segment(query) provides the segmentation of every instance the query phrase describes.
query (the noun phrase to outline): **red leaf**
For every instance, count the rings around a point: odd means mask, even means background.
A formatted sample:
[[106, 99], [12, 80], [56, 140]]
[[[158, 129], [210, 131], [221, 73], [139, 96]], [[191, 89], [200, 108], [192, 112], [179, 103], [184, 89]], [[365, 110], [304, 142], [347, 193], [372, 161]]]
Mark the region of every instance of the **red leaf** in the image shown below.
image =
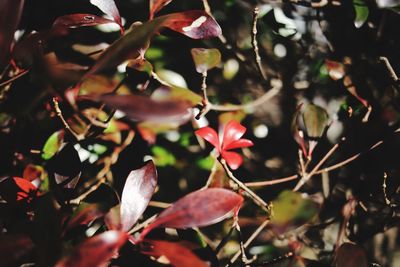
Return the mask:
[[355, 266], [362, 267], [366, 267], [369, 265], [368, 262], [368, 258], [366, 253], [364, 249], [359, 245], [351, 243], [344, 243], [337, 249], [335, 257], [335, 267], [350, 267]]
[[123, 28], [121, 18], [117, 7], [114, 0], [90, 0], [91, 4], [92, 4], [96, 6], [104, 13], [112, 17], [117, 24], [119, 24], [120, 27], [122, 32], [123, 32]]
[[201, 137], [210, 143], [216, 148], [220, 151], [220, 144], [218, 135], [215, 131], [215, 130], [209, 127], [204, 127], [195, 131], [195, 134]]
[[195, 39], [208, 38], [219, 36], [221, 33], [221, 29], [217, 22], [203, 11], [186, 11], [188, 12], [174, 13], [158, 17], [153, 20], [140, 24], [133, 24], [124, 36], [115, 41], [101, 56], [96, 63], [86, 75], [87, 76], [105, 69], [114, 67], [128, 59], [134, 59], [141, 55], [142, 50], [146, 50], [153, 35], [157, 33], [161, 28], [166, 27], [179, 32], [187, 36]]
[[232, 120], [225, 126], [223, 136], [222, 149], [227, 149], [226, 147], [230, 145], [233, 142], [240, 139], [244, 134], [246, 132], [246, 128], [236, 121]]
[[162, 256], [166, 256], [170, 262], [171, 265], [175, 267], [188, 267], [186, 266], [195, 267], [205, 267], [210, 266], [198, 258], [192, 251], [185, 247], [177, 243], [169, 242], [165, 241], [147, 240], [145, 242], [151, 246], [148, 248], [146, 247], [144, 251], [142, 249], [142, 253], [158, 257]]
[[243, 198], [239, 195], [229, 190], [218, 188], [207, 188], [209, 189], [200, 190], [193, 192], [180, 199], [171, 206], [162, 212], [153, 223], [148, 226], [142, 233], [139, 241], [154, 228], [163, 227], [183, 229], [193, 227], [201, 227], [210, 225], [221, 221], [228, 217], [234, 209], [237, 209], [243, 201]]
[[172, 0], [150, 0], [150, 20], [154, 18], [155, 13], [159, 12], [162, 8], [169, 4]]
[[145, 210], [152, 196], [157, 185], [157, 173], [156, 168], [153, 162], [149, 160], [145, 166], [137, 170], [131, 171], [127, 179], [122, 193], [121, 202], [121, 208], [120, 212], [121, 216], [122, 230], [125, 231], [129, 231], [131, 227], [135, 224]]
[[52, 29], [54, 31], [65, 29], [83, 27], [96, 26], [102, 24], [114, 23], [115, 22], [108, 19], [100, 17], [90, 14], [69, 14], [71, 15], [67, 15], [59, 17], [55, 20], [53, 24]]
[[14, 37], [14, 34], [18, 26], [22, 12], [24, 4], [24, 0], [1, 0], [0, 3], [0, 52], [1, 50], [0, 57], [0, 72], [4, 66], [8, 63], [10, 52], [10, 47]]
[[238, 169], [241, 164], [242, 164], [243, 160], [240, 154], [239, 154], [235, 152], [226, 151], [222, 151], [221, 154], [222, 158], [224, 158], [231, 169], [234, 170]]
[[18, 201], [24, 201], [27, 203], [32, 202], [33, 198], [39, 195], [38, 188], [32, 184], [29, 180], [24, 179], [22, 178], [15, 177], [11, 178], [7, 178], [0, 182], [0, 195], [3, 199], [9, 203], [15, 203]]
[[175, 13], [164, 16], [169, 18], [165, 21], [164, 26], [194, 39], [205, 39], [218, 36], [222, 34], [222, 31], [218, 23], [210, 16], [205, 12], [201, 10], [193, 10], [179, 13]]
[[224, 147], [225, 150], [235, 149], [238, 148], [249, 147], [254, 145], [252, 141], [247, 139], [238, 139], [240, 140], [233, 141], [233, 142], [229, 144]]
[[101, 208], [99, 204], [93, 204], [81, 203], [80, 205], [71, 217], [67, 224], [66, 229], [69, 229], [75, 227], [79, 225], [86, 225], [95, 220], [101, 217], [105, 214], [103, 210]]
[[155, 101], [148, 97], [137, 95], [103, 95], [98, 97], [101, 101], [105, 102], [107, 106], [120, 110], [126, 114], [130, 119], [140, 121], [150, 121], [163, 123], [170, 122], [174, 122], [180, 124], [186, 123], [191, 118], [191, 111], [188, 109], [193, 105], [187, 101]]
[[128, 236], [125, 232], [115, 231], [108, 231], [101, 234], [95, 236], [85, 241], [81, 244], [68, 256], [57, 263], [55, 267], [80, 267], [97, 266], [101, 266], [106, 263], [116, 254], [120, 247], [122, 247], [127, 240]]
[[34, 247], [34, 245], [31, 239], [28, 235], [22, 234], [15, 234], [3, 233], [0, 237], [0, 250], [1, 266], [19, 266], [18, 262], [25, 257], [30, 254]]

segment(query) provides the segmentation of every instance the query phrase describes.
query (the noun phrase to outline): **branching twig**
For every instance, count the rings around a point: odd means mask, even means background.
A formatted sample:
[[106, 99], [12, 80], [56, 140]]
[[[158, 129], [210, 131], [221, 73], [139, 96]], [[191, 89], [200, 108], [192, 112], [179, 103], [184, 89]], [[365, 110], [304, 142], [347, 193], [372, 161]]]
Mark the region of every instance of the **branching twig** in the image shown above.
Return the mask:
[[83, 140], [84, 138], [85, 137], [75, 132], [69, 125], [65, 119], [62, 114], [62, 112], [59, 106], [59, 104], [56, 98], [53, 98], [53, 102], [55, 110], [57, 115], [60, 119], [66, 129], [67, 130], [75, 137], [77, 141]]
[[268, 204], [259, 196], [242, 182], [235, 177], [231, 171], [223, 158], [219, 159], [219, 160], [228, 176], [230, 180], [231, 180], [241, 189], [246, 192], [251, 199], [259, 206], [265, 211], [269, 214], [270, 212]]

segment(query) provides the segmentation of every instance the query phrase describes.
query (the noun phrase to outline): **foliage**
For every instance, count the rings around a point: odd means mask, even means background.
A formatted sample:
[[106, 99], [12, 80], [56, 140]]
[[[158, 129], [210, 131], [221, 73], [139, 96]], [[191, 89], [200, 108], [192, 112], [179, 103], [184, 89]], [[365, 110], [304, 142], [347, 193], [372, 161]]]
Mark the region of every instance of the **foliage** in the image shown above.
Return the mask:
[[399, 202], [400, 102], [399, 91], [400, 2], [395, 0], [309, 1], [239, 1], [127, 0], [48, 1], [0, 0], [0, 266], [224, 266], [399, 266], [398, 210]]

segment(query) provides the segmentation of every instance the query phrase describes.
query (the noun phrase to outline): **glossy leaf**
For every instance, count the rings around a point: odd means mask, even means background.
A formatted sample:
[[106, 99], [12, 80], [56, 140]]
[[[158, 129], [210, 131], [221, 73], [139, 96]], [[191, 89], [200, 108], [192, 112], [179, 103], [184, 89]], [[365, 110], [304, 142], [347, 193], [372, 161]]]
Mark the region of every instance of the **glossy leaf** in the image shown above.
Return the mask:
[[400, 2], [397, 0], [376, 0], [378, 7], [382, 8], [386, 8], [395, 7], [400, 5]]
[[0, 182], [0, 195], [6, 202], [11, 203], [15, 203], [19, 202], [30, 203], [33, 199], [39, 195], [38, 188], [28, 180], [22, 178], [16, 177], [6, 178]]
[[271, 222], [274, 227], [279, 233], [283, 233], [287, 229], [290, 227], [294, 227], [299, 226], [309, 221], [314, 218], [317, 214], [319, 210], [319, 205], [310, 199], [303, 197], [301, 193], [289, 191], [284, 191], [280, 193], [277, 199], [273, 201], [273, 212], [274, 216], [272, 217]]
[[308, 136], [311, 138], [320, 138], [323, 134], [325, 130], [328, 125], [329, 116], [326, 111], [326, 110], [316, 105], [312, 104], [308, 104], [304, 107], [303, 118], [304, 123]]
[[121, 30], [123, 30], [122, 21], [117, 7], [114, 0], [90, 0], [91, 4], [92, 4], [96, 6], [104, 13], [113, 18], [116, 23], [121, 27]]
[[94, 66], [90, 70], [87, 75], [109, 68], [115, 67], [127, 59], [136, 59], [149, 45], [151, 37], [158, 32], [161, 28], [166, 27], [179, 32], [194, 39], [201, 39], [215, 37], [221, 35], [221, 30], [217, 22], [203, 11], [186, 11], [188, 12], [174, 13], [158, 17], [156, 19], [143, 23], [144, 24], [137, 23], [131, 26], [129, 30], [120, 38], [116, 41], [103, 53]]
[[350, 243], [345, 243], [340, 246], [336, 252], [335, 259], [335, 267], [351, 267], [355, 266], [360, 267], [365, 267], [369, 266], [368, 261], [367, 255], [363, 248], [360, 246], [356, 244]]
[[150, 0], [150, 19], [153, 19], [154, 15], [158, 12], [164, 7], [169, 4], [172, 0]]
[[218, 49], [193, 48], [191, 51], [192, 56], [196, 67], [196, 71], [201, 74], [213, 68], [219, 64], [221, 60], [221, 54]]
[[148, 226], [142, 233], [141, 238], [142, 238], [153, 229], [160, 227], [184, 229], [186, 228], [207, 226], [221, 221], [228, 217], [234, 211], [239, 208], [243, 201], [243, 198], [239, 195], [229, 190], [218, 188], [207, 188], [209, 189], [200, 190], [193, 192], [180, 199], [160, 214], [153, 223]]
[[153, 162], [149, 160], [145, 166], [137, 170], [131, 171], [127, 179], [122, 193], [121, 202], [121, 212], [120, 210], [121, 217], [122, 231], [128, 231], [135, 224], [145, 210], [154, 192], [157, 185], [157, 173], [156, 168]]
[[24, 4], [24, 0], [1, 0], [0, 3], [0, 52], [1, 50], [0, 57], [0, 71], [2, 71], [3, 67], [7, 65], [9, 59], [11, 48], [11, 43], [13, 42], [14, 34], [19, 24]]
[[189, 249], [177, 243], [157, 240], [146, 240], [146, 245], [142, 247], [142, 253], [157, 257], [164, 256], [168, 259], [171, 265], [175, 267], [185, 267], [189, 266], [194, 267], [205, 267], [210, 266], [201, 260]]
[[101, 17], [96, 16], [92, 14], [69, 14], [71, 15], [66, 15], [59, 17], [55, 20], [53, 24], [52, 29], [54, 31], [60, 30], [66, 28], [66, 29], [71, 28], [85, 27], [101, 25], [101, 24], [114, 23], [114, 21]]
[[163, 123], [172, 122], [183, 124], [189, 120], [191, 116], [191, 112], [189, 109], [193, 105], [186, 101], [155, 101], [148, 97], [137, 95], [105, 95], [97, 97], [107, 105], [112, 108], [118, 109], [125, 113], [130, 119], [138, 121], [150, 121]]
[[48, 160], [52, 158], [58, 151], [60, 149], [64, 139], [64, 130], [59, 130], [61, 131], [54, 132], [47, 140], [42, 150], [42, 157], [43, 159]]
[[238, 169], [243, 162], [243, 159], [241, 155], [235, 152], [226, 151], [222, 151], [221, 154], [221, 155], [226, 161], [226, 162], [231, 169], [234, 170]]
[[223, 138], [222, 149], [229, 149], [226, 147], [229, 147], [232, 142], [237, 141], [243, 136], [246, 131], [246, 128], [236, 121], [232, 120], [233, 121], [228, 122], [224, 129]]
[[108, 231], [101, 234], [95, 236], [85, 241], [73, 250], [71, 254], [56, 264], [56, 267], [76, 267], [101, 266], [107, 263], [124, 244], [127, 240], [128, 236], [126, 233], [118, 231]]
[[218, 135], [215, 130], [210, 127], [204, 127], [195, 131], [195, 134], [201, 137], [207, 141], [220, 151], [220, 144]]
[[355, 11], [355, 15], [354, 24], [356, 28], [360, 28], [367, 20], [369, 15], [369, 9], [367, 5], [365, 4], [364, 0], [353, 0], [353, 3]]

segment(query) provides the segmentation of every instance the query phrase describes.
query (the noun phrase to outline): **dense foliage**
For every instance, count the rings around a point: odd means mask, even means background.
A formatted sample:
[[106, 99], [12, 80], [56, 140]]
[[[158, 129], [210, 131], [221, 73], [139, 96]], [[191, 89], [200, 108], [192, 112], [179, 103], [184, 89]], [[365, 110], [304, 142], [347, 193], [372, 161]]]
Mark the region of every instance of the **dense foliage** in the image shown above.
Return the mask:
[[400, 192], [400, 94], [400, 52], [400, 3], [396, 0], [273, 0], [200, 1], [168, 0], [88, 0], [82, 1], [52, 0], [0, 0], [0, 266], [229, 266], [400, 266], [400, 250], [398, 233]]

